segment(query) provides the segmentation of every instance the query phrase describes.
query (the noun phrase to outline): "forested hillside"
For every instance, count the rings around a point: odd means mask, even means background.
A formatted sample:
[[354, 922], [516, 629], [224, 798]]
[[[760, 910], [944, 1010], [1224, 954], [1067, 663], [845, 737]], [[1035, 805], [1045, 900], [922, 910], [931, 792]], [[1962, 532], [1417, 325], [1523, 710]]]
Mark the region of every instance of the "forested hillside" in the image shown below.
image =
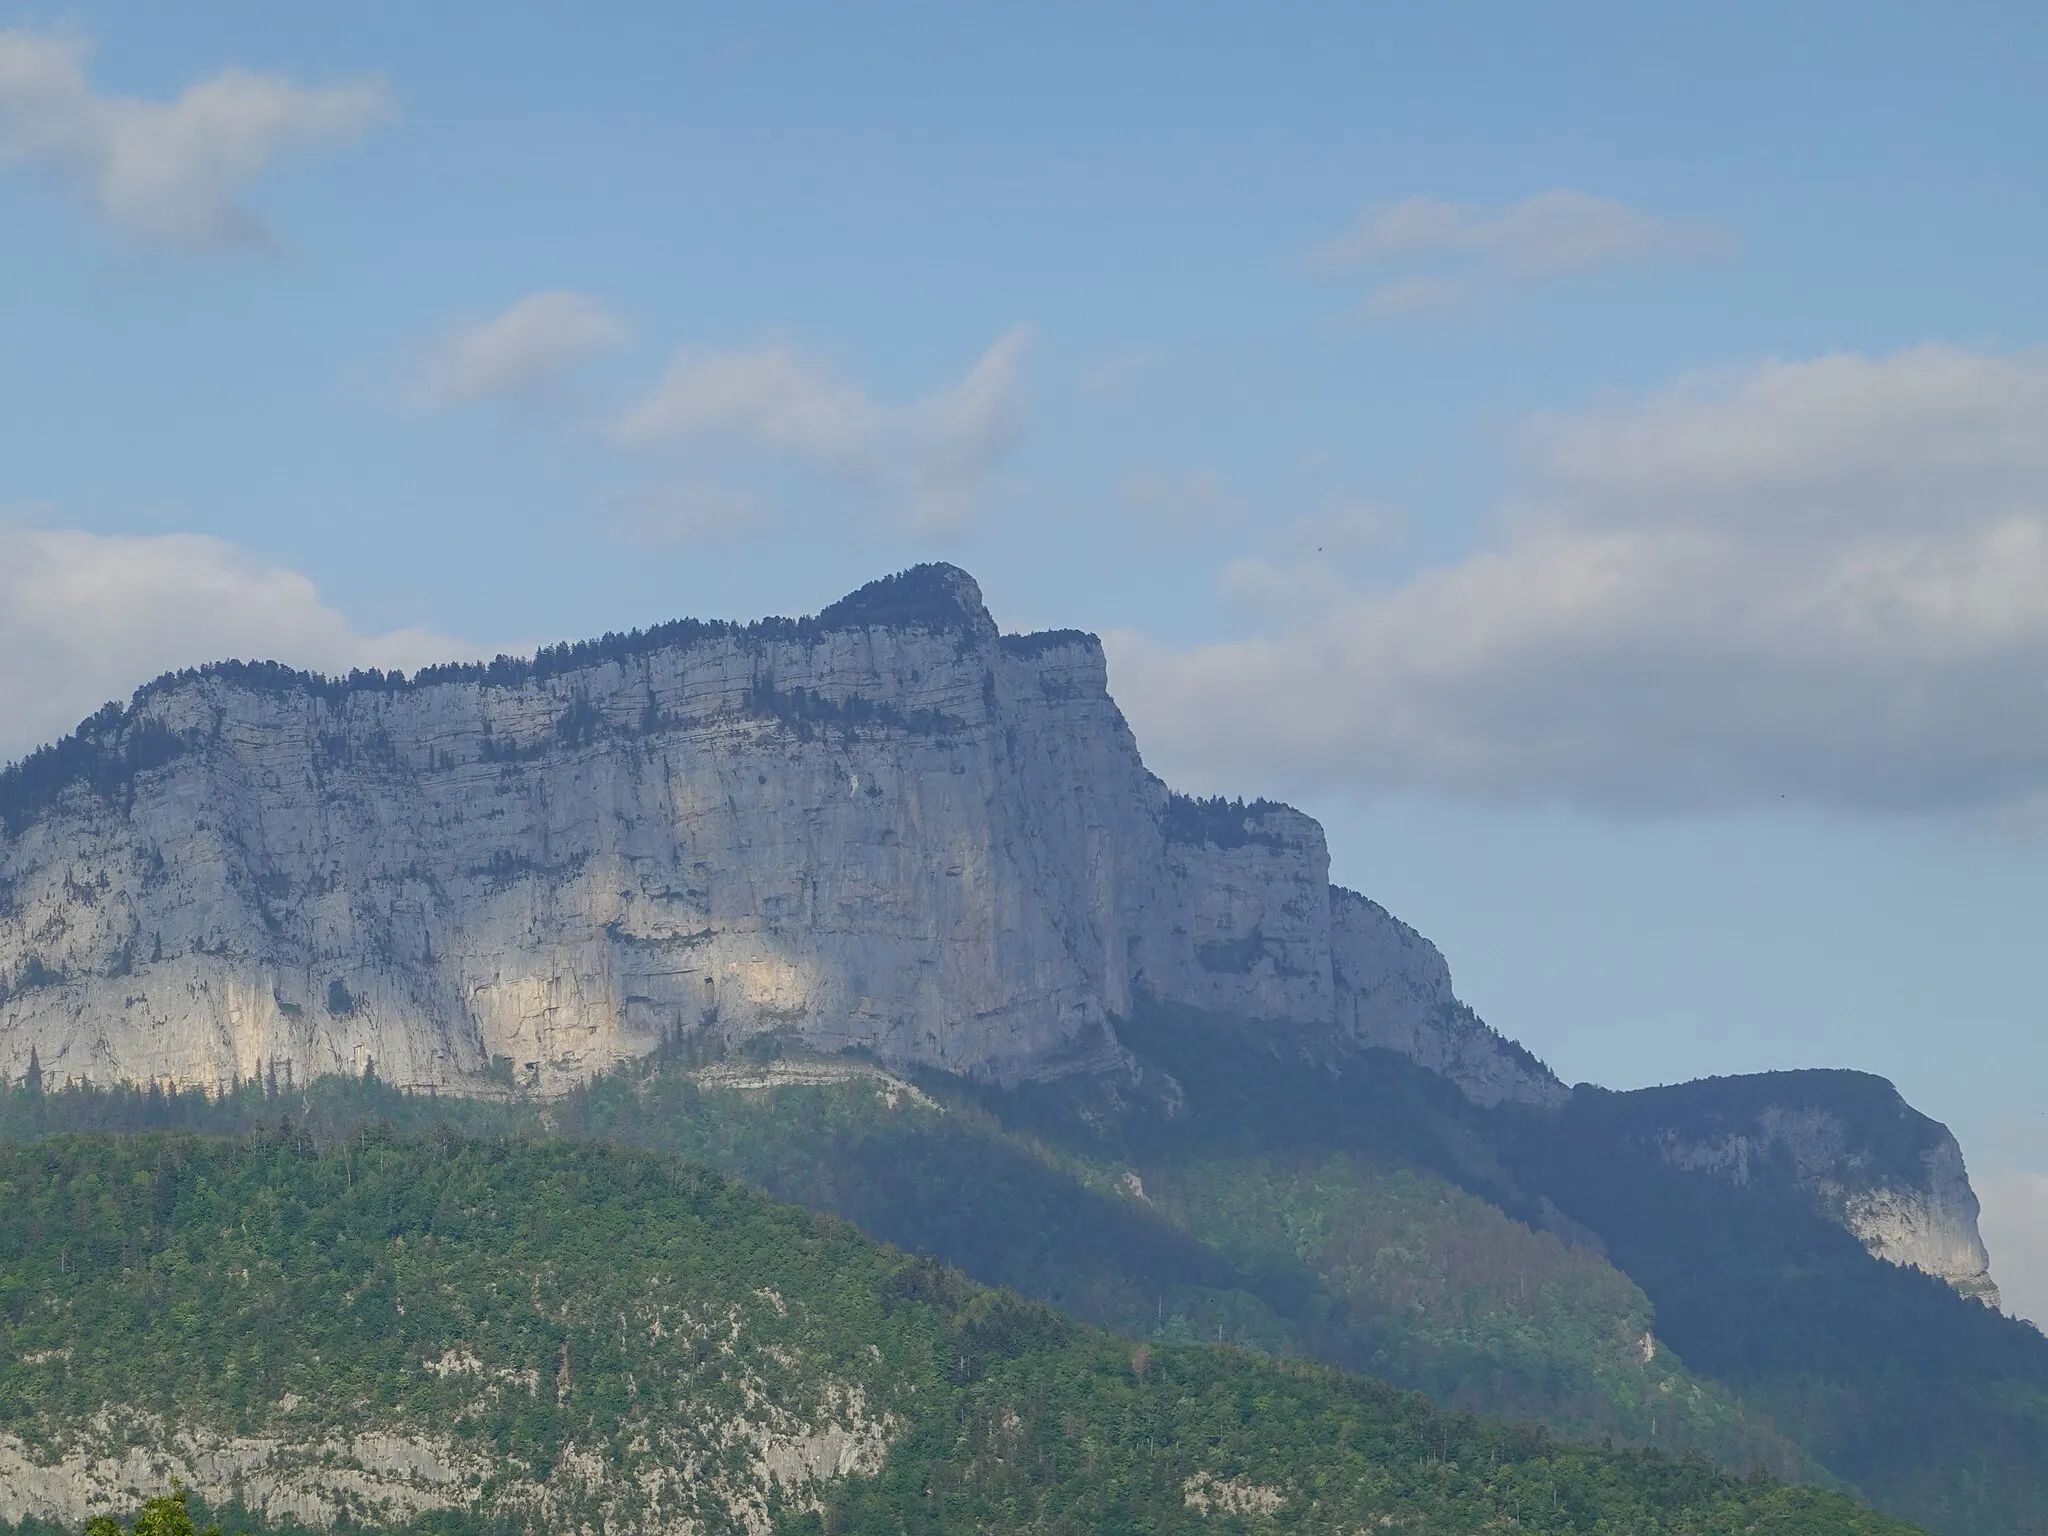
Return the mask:
[[903, 1531], [1422, 1527], [1446, 1531], [1888, 1532], [1905, 1528], [1836, 1496], [1648, 1454], [1562, 1444], [1537, 1429], [1447, 1412], [1379, 1383], [1216, 1346], [1139, 1346], [866, 1239], [846, 1223], [772, 1203], [714, 1175], [649, 1154], [585, 1143], [398, 1139], [368, 1130], [324, 1146], [296, 1128], [230, 1140], [175, 1134], [19, 1142], [0, 1152], [0, 1434], [11, 1516], [74, 1524], [131, 1506], [176, 1475], [235, 1526], [343, 1521], [432, 1531], [518, 1529]]
[[1295, 1165], [1338, 1154], [1428, 1169], [1504, 1211], [1597, 1248], [1640, 1289], [1655, 1312], [1655, 1333], [1693, 1369], [1740, 1399], [1834, 1475], [1885, 1507], [1954, 1536], [2033, 1532], [2048, 1522], [2048, 1339], [2030, 1325], [2003, 1316], [1921, 1272], [1877, 1261], [1801, 1192], [1760, 1178], [1746, 1187], [1673, 1167], [1637, 1149], [1646, 1119], [1634, 1096], [1581, 1087], [1560, 1113], [1476, 1112], [1403, 1063], [1382, 1056], [1361, 1070], [1332, 1071], [1225, 1021], [1180, 1010], [1133, 1021], [1126, 1035], [1186, 1086], [1190, 1110], [1168, 1122], [1129, 1120], [1115, 1128], [1114, 1142], [1142, 1167], [1211, 1158], [1221, 1149]]
[[1154, 1346], [1214, 1340], [1383, 1376], [1447, 1406], [1525, 1415], [1562, 1434], [1704, 1454], [1723, 1466], [1856, 1490], [1896, 1513], [1953, 1536], [2033, 1531], [2048, 1508], [2048, 1361], [2042, 1337], [1916, 1273], [1876, 1262], [1808, 1206], [1615, 1155], [1597, 1096], [1553, 1115], [1477, 1111], [1432, 1075], [1387, 1056], [1360, 1072], [1309, 1063], [1223, 1022], [1189, 1014], [1129, 1020], [1123, 1033], [1184, 1086], [1185, 1103], [1170, 1117], [1051, 1092], [992, 1094], [937, 1075], [909, 1086], [856, 1059], [777, 1058], [774, 1040], [726, 1060], [673, 1048], [558, 1099], [474, 1100], [400, 1094], [372, 1080], [331, 1079], [287, 1096], [249, 1085], [222, 1100], [130, 1090], [0, 1094], [0, 1135], [172, 1125], [227, 1131], [273, 1124], [285, 1113], [330, 1140], [371, 1119], [416, 1132], [446, 1125], [479, 1134], [602, 1139], [678, 1153], [747, 1180], [777, 1198], [850, 1217], [866, 1231]]
[[223, 1101], [122, 1090], [0, 1095], [0, 1136], [50, 1129], [256, 1129], [287, 1113], [332, 1139], [368, 1118], [417, 1132], [448, 1124], [479, 1134], [591, 1137], [674, 1152], [749, 1181], [779, 1199], [847, 1216], [870, 1233], [1151, 1344], [1218, 1340], [1380, 1375], [1450, 1406], [1530, 1417], [1557, 1432], [1706, 1455], [1732, 1470], [1826, 1481], [1820, 1466], [1727, 1391], [1690, 1373], [1673, 1350], [1653, 1344], [1651, 1306], [1639, 1288], [1593, 1251], [1532, 1230], [1438, 1174], [1352, 1149], [1324, 1155], [1206, 1135], [1168, 1156], [1091, 1136], [1061, 1136], [1026, 1103], [972, 1097], [956, 1082], [933, 1079], [915, 1096], [856, 1062], [697, 1062], [676, 1052], [555, 1101], [493, 1101], [403, 1095], [372, 1081], [323, 1080], [309, 1093], [271, 1099], [249, 1088]]

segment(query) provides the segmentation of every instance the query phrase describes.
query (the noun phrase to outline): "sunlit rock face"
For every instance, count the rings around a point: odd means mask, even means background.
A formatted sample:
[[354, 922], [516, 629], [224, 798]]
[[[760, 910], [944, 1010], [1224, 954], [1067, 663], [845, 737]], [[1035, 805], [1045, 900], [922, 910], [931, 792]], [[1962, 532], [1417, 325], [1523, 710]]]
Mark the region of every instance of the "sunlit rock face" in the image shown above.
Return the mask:
[[1331, 888], [1321, 827], [1287, 806], [1188, 801], [1150, 775], [1108, 690], [1099, 642], [1077, 632], [1002, 637], [965, 572], [931, 565], [873, 584], [810, 620], [675, 625], [510, 662], [332, 682], [272, 667], [225, 666], [162, 680], [11, 773], [0, 790], [0, 1071], [46, 1077], [212, 1084], [371, 1071], [391, 1082], [464, 1091], [559, 1090], [675, 1036], [783, 1033], [825, 1052], [858, 1046], [894, 1068], [933, 1067], [1004, 1083], [1124, 1069], [1114, 1023], [1144, 996], [1311, 1029], [1412, 1056], [1484, 1102], [1561, 1100], [1556, 1079], [1458, 1005], [1436, 949], [1364, 899]]
[[1745, 1186], [1787, 1181], [1810, 1193], [1822, 1211], [1855, 1235], [1874, 1256], [1942, 1278], [1961, 1294], [1997, 1307], [2000, 1300], [1979, 1230], [1979, 1204], [1968, 1179], [1961, 1150], [1947, 1128], [1911, 1108], [1887, 1080], [1846, 1071], [1800, 1071], [1708, 1080], [1620, 1097], [1639, 1102], [1636, 1112], [1652, 1129], [1647, 1137], [1670, 1164]]

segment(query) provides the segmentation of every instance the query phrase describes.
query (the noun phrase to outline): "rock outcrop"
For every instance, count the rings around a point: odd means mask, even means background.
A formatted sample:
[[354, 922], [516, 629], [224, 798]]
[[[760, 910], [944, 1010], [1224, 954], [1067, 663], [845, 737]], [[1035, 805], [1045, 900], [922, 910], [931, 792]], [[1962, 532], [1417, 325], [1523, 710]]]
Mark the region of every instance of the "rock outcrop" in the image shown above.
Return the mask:
[[1979, 1203], [1970, 1185], [1960, 1147], [1946, 1127], [1913, 1109], [1884, 1078], [1849, 1071], [1797, 1071], [1712, 1079], [1621, 1096], [1645, 1141], [1671, 1166], [1716, 1176], [1742, 1186], [1787, 1182], [1806, 1192], [1826, 1215], [1855, 1235], [1873, 1256], [1939, 1277], [1961, 1294], [1996, 1308], [2000, 1301], [1978, 1225]]
[[1568, 1096], [1546, 1067], [1521, 1045], [1498, 1034], [1454, 995], [1447, 963], [1435, 945], [1370, 899], [1341, 887], [1331, 887], [1333, 971], [1340, 1033], [1360, 1044], [1392, 1050], [1457, 1083], [1473, 1102], [1488, 1105], [1510, 1102], [1558, 1104]]
[[784, 1033], [823, 1053], [858, 1047], [892, 1068], [933, 1067], [1002, 1083], [1124, 1070], [1115, 1021], [1148, 995], [1397, 1051], [1450, 1078], [1478, 1102], [1560, 1103], [1564, 1086], [1457, 1002], [1437, 950], [1363, 897], [1332, 888], [1318, 823], [1280, 804], [1188, 800], [1150, 775], [1109, 692], [1100, 644], [1081, 632], [1001, 636], [964, 571], [929, 565], [871, 585], [809, 620], [675, 624], [510, 661], [332, 681], [271, 665], [225, 664], [160, 679], [0, 778], [0, 1069], [13, 1078], [213, 1084], [345, 1072], [456, 1091], [559, 1090], [678, 1036]]
[[611, 1448], [567, 1446], [548, 1476], [537, 1480], [523, 1464], [412, 1424], [349, 1432], [306, 1430], [236, 1435], [105, 1408], [72, 1430], [63, 1448], [35, 1447], [0, 1429], [0, 1520], [82, 1526], [97, 1516], [122, 1515], [169, 1487], [187, 1489], [213, 1505], [236, 1504], [271, 1522], [317, 1530], [409, 1525], [437, 1512], [529, 1529], [635, 1530], [650, 1536], [698, 1536], [713, 1513], [725, 1529], [770, 1536], [778, 1503], [818, 1504], [817, 1490], [842, 1477], [879, 1472], [900, 1422], [870, 1415], [861, 1393], [835, 1382], [822, 1423], [759, 1405], [752, 1415], [705, 1416], [714, 1443], [708, 1456], [696, 1435], [647, 1429], [626, 1453], [641, 1465], [622, 1468]]

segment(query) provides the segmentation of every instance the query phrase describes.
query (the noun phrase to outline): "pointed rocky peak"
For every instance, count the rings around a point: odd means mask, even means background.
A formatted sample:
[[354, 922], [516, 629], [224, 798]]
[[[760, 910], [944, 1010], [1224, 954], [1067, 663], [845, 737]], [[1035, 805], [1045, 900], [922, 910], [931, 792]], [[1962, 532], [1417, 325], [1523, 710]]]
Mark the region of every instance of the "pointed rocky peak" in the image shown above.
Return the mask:
[[995, 640], [998, 629], [986, 607], [979, 586], [969, 573], [949, 563], [926, 563], [871, 582], [819, 612], [815, 623], [826, 629], [881, 627], [921, 629], [937, 633], [960, 633], [976, 640]]

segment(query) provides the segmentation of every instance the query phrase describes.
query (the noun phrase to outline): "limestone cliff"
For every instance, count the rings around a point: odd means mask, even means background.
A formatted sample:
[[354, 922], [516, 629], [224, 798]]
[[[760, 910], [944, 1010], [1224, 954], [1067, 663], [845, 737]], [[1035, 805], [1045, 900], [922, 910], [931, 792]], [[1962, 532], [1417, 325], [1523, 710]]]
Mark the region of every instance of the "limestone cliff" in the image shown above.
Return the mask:
[[1340, 1032], [1362, 1044], [1392, 1050], [1457, 1083], [1474, 1102], [1487, 1105], [1511, 1102], [1558, 1104], [1568, 1095], [1527, 1049], [1497, 1033], [1454, 995], [1448, 965], [1435, 945], [1371, 900], [1341, 887], [1331, 888], [1334, 974]]
[[1478, 1102], [1560, 1102], [1564, 1087], [1457, 1003], [1436, 949], [1365, 899], [1331, 888], [1321, 827], [1287, 806], [1189, 801], [1150, 775], [1108, 690], [1102, 648], [1085, 633], [1001, 636], [964, 571], [929, 565], [871, 585], [809, 620], [676, 624], [514, 660], [336, 680], [236, 662], [160, 679], [0, 779], [0, 1071], [52, 1078], [197, 1083], [368, 1071], [402, 1084], [472, 1091], [563, 1088], [677, 1035], [786, 1033], [825, 1053], [856, 1046], [894, 1067], [934, 1067], [1004, 1083], [1122, 1069], [1114, 1024], [1146, 995], [1394, 1049], [1451, 1078]]
[[1874, 1256], [1940, 1277], [1964, 1295], [1998, 1307], [1999, 1295], [1978, 1229], [1979, 1205], [1967, 1176], [1961, 1149], [1946, 1127], [1915, 1111], [1884, 1078], [1847, 1071], [1798, 1071], [1713, 1079], [1626, 1095], [1642, 1141], [1673, 1166], [1719, 1177], [1741, 1186], [1785, 1182], [1807, 1191], [1824, 1213], [1855, 1235]]

